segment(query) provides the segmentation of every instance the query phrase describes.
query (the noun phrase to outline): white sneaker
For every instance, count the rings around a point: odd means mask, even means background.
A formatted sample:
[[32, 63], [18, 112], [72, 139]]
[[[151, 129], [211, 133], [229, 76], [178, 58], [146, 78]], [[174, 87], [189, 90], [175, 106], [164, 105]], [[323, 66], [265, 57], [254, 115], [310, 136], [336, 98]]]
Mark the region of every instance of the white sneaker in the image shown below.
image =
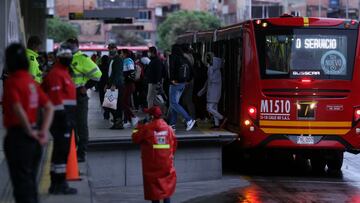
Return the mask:
[[123, 124], [123, 127], [126, 128], [131, 128], [131, 124], [128, 122], [127, 122]]
[[132, 117], [131, 120], [131, 125], [134, 127], [136, 127], [137, 123], [138, 125], [139, 119], [138, 117]]
[[186, 131], [190, 131], [193, 127], [196, 121], [197, 120], [190, 119], [192, 120], [190, 120], [186, 123], [187, 127], [186, 126]]

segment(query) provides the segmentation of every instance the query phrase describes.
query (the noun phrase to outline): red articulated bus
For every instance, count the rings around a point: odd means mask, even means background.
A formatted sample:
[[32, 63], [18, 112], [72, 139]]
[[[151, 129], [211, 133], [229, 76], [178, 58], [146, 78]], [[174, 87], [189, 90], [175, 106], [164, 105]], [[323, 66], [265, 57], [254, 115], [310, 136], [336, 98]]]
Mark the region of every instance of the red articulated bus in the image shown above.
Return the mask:
[[329, 169], [340, 170], [342, 165], [344, 151], [355, 153], [360, 153], [360, 79], [359, 36], [359, 21], [352, 20], [321, 18], [296, 17], [285, 15], [277, 18], [250, 20], [242, 23], [210, 31], [187, 33], [178, 37], [177, 44], [191, 44], [195, 52], [200, 53], [203, 57], [206, 52], [211, 52], [224, 60], [223, 75], [223, 90], [220, 110], [228, 117], [227, 129], [239, 134], [242, 149], [286, 149], [281, 152], [291, 152], [310, 159], [312, 166], [323, 170], [327, 164]]

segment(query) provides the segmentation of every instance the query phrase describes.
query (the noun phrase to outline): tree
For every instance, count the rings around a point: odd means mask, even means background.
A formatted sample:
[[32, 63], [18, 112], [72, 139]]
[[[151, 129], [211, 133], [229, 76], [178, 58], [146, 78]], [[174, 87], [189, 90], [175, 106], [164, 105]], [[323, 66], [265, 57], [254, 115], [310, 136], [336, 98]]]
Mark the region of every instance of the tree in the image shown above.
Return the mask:
[[186, 32], [191, 31], [205, 30], [214, 29], [220, 27], [221, 23], [219, 19], [215, 16], [211, 14], [205, 12], [193, 11], [178, 11], [168, 16], [166, 20], [158, 26], [159, 47], [165, 50], [169, 50], [171, 46], [176, 40], [177, 36]]
[[47, 21], [47, 28], [48, 38], [54, 39], [54, 42], [61, 42], [66, 40], [70, 38], [74, 38], [77, 37], [78, 33], [77, 31], [70, 23], [63, 21], [60, 19], [56, 17], [55, 18], [49, 19]]

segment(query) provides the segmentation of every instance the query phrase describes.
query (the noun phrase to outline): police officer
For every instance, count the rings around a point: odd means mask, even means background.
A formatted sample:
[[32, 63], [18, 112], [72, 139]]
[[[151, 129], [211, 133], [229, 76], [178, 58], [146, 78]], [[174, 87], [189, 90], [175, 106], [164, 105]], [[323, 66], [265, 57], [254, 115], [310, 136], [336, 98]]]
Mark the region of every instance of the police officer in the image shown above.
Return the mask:
[[54, 105], [55, 113], [54, 119], [50, 131], [54, 139], [54, 148], [52, 154], [50, 175], [51, 177], [51, 184], [49, 190], [49, 194], [76, 194], [77, 190], [68, 186], [66, 179], [66, 166], [70, 145], [70, 137], [71, 131], [75, 126], [75, 118], [76, 96], [76, 89], [69, 73], [69, 69], [72, 59], [72, 54], [71, 47], [65, 43], [58, 48], [56, 63], [44, 79], [42, 86], [45, 91]]
[[144, 196], [146, 200], [150, 200], [154, 203], [158, 203], [164, 199], [164, 203], [170, 203], [170, 196], [174, 193], [176, 185], [176, 174], [173, 161], [174, 159], [174, 155], [177, 145], [175, 134], [171, 127], [162, 119], [161, 120], [162, 112], [158, 106], [154, 106], [149, 109], [143, 110], [153, 118], [149, 123], [144, 125], [138, 124], [137, 129], [134, 130], [132, 136], [133, 142], [141, 145], [141, 152], [144, 187]]
[[[9, 72], [9, 78], [5, 81], [3, 101], [4, 115], [4, 125], [7, 131], [4, 142], [4, 149], [9, 169], [11, 181], [13, 186], [14, 195], [16, 203], [39, 203], [37, 191], [36, 177], [41, 155], [41, 146], [47, 142], [47, 133], [53, 117], [53, 106], [45, 94], [33, 79], [29, 72], [29, 62], [27, 58], [25, 48], [20, 44], [11, 44], [6, 50], [5, 55], [6, 65]], [[39, 108], [44, 108], [43, 115], [43, 121], [38, 131], [36, 130], [37, 114]]]
[[31, 36], [28, 41], [27, 46], [26, 52], [29, 62], [29, 71], [30, 73], [33, 77], [36, 82], [40, 84], [42, 81], [42, 70], [41, 72], [40, 67], [37, 57], [38, 59], [39, 55], [38, 53], [40, 49], [41, 41], [38, 36]]
[[71, 65], [72, 78], [76, 86], [77, 99], [76, 116], [76, 131], [78, 139], [78, 146], [77, 153], [79, 162], [84, 162], [85, 158], [88, 140], [89, 133], [88, 128], [88, 101], [87, 90], [95, 85], [100, 79], [102, 74], [100, 70], [96, 64], [89, 57], [82, 53], [79, 49], [79, 43], [77, 39], [68, 39], [67, 41], [72, 47], [73, 59]]

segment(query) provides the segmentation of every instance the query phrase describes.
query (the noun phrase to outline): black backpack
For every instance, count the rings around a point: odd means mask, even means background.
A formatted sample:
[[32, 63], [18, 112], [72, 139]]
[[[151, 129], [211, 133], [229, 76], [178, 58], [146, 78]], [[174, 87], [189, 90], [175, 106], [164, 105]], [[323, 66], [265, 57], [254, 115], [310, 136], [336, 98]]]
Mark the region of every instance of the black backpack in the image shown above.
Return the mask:
[[186, 58], [182, 57], [180, 60], [180, 64], [177, 69], [177, 82], [181, 83], [186, 82], [191, 80], [191, 76], [192, 76], [191, 72], [191, 68], [189, 63]]

